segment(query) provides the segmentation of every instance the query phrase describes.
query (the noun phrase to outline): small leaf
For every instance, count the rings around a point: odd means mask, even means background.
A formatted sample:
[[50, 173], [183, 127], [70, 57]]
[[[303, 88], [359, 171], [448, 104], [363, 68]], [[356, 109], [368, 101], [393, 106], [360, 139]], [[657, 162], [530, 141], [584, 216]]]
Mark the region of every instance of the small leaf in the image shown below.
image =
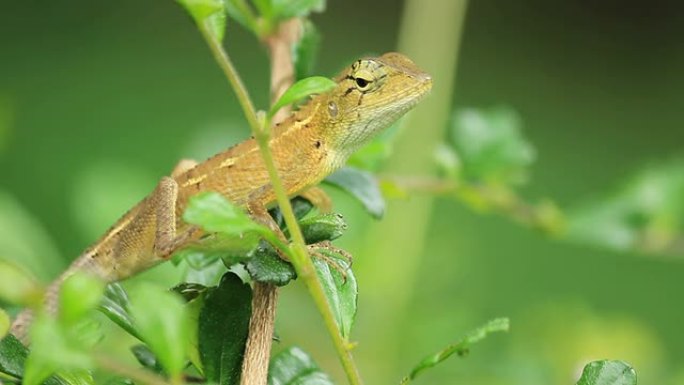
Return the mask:
[[156, 373], [163, 373], [163, 369], [158, 360], [155, 354], [145, 345], [140, 344], [131, 347], [131, 351], [139, 363], [144, 367], [151, 370]]
[[261, 233], [265, 232], [269, 230], [253, 221], [243, 210], [229, 202], [227, 199], [220, 194], [215, 192], [202, 192], [190, 198], [188, 205], [183, 215], [183, 219], [187, 222], [201, 227], [208, 232], [217, 232], [229, 235], [240, 235], [246, 232], [253, 231]]
[[325, 0], [271, 0], [274, 17], [279, 20], [283, 20], [295, 17], [300, 17], [309, 15], [312, 12], [321, 12], [325, 10], [326, 2]]
[[28, 351], [14, 335], [9, 334], [0, 339], [0, 372], [4, 373], [20, 379], [23, 375], [24, 367]]
[[332, 381], [327, 374], [323, 373], [309, 355], [299, 348], [295, 347], [291, 347], [272, 358], [269, 366], [268, 377], [268, 385], [333, 385]]
[[320, 34], [314, 24], [310, 20], [306, 19], [303, 22], [302, 29], [303, 29], [301, 38], [292, 46], [292, 58], [295, 68], [296, 80], [300, 80], [312, 75], [314, 68], [315, 62], [319, 49], [321, 38]]
[[268, 244], [264, 244], [256, 251], [254, 257], [248, 261], [245, 266], [252, 279], [259, 282], [272, 284], [278, 286], [284, 286], [292, 280], [296, 278], [296, 273], [292, 265], [280, 258], [272, 247]]
[[282, 107], [289, 105], [313, 94], [319, 94], [324, 93], [336, 87], [337, 83], [327, 77], [315, 76], [313, 77], [309, 77], [298, 81], [285, 91], [283, 95], [274, 103], [270, 110], [268, 116], [270, 120]]
[[105, 285], [101, 280], [82, 273], [77, 273], [68, 277], [63, 283], [60, 288], [59, 299], [59, 315], [60, 321], [69, 324], [73, 324], [81, 320], [90, 311], [94, 309], [100, 303], [104, 291]]
[[8, 303], [25, 306], [35, 305], [40, 303], [42, 296], [42, 290], [33, 277], [17, 266], [4, 260], [0, 260], [0, 301], [4, 301]]
[[225, 3], [225, 9], [228, 15], [243, 26], [257, 35], [259, 35], [253, 12], [248, 5], [246, 0], [227, 0]]
[[338, 238], [347, 230], [347, 224], [342, 215], [337, 213], [327, 213], [313, 217], [304, 219], [299, 222], [301, 230], [307, 244], [312, 244], [324, 241], [330, 241]]
[[215, 382], [224, 385], [238, 383], [245, 345], [248, 334], [249, 321], [251, 314], [251, 288], [242, 282], [239, 277], [232, 272], [228, 272], [223, 277], [218, 287], [208, 292], [205, 298], [205, 303], [200, 313], [199, 320], [199, 350], [204, 369], [204, 373], [208, 381]]
[[204, 285], [191, 282], [183, 282], [173, 287], [171, 290], [179, 295], [187, 302], [189, 302], [197, 298], [206, 293], [206, 291], [209, 289]]
[[534, 161], [535, 155], [534, 147], [521, 135], [521, 122], [516, 112], [508, 108], [491, 108], [482, 110], [474, 109], [463, 109], [455, 112], [452, 122], [451, 141], [463, 163], [464, 175], [468, 178], [476, 180], [508, 184], [518, 184], [524, 182], [527, 177], [527, 168]]
[[[313, 261], [325, 293], [343, 337], [349, 339], [355, 318], [357, 309], [358, 286], [354, 275], [347, 261], [339, 255], [327, 249], [319, 249], [318, 252], [330, 259], [329, 264], [319, 258], [314, 258]], [[341, 269], [346, 276], [346, 280], [342, 273], [337, 269]]]
[[121, 285], [117, 283], [110, 283], [105, 289], [105, 293], [97, 310], [98, 310], [123, 329], [133, 336], [142, 341], [142, 338], [135, 325], [132, 317], [129, 311], [129, 300], [125, 291]]
[[634, 369], [628, 364], [622, 361], [601, 360], [592, 362], [586, 365], [580, 378], [576, 385], [637, 385], [637, 375]]
[[155, 354], [166, 371], [173, 378], [178, 378], [184, 370], [187, 346], [190, 332], [189, 327], [189, 322], [183, 302], [177, 295], [150, 283], [141, 283], [131, 295], [130, 311], [138, 331], [149, 347]]
[[206, 25], [209, 30], [218, 41], [222, 41], [224, 36], [226, 24], [226, 12], [223, 0], [176, 0], [188, 11], [195, 21], [201, 28]]
[[423, 371], [433, 367], [445, 360], [455, 353], [461, 356], [466, 355], [469, 351], [471, 345], [478, 342], [483, 339], [489, 334], [494, 332], [509, 331], [509, 320], [506, 318], [498, 318], [490, 321], [486, 324], [468, 334], [465, 338], [456, 343], [451, 345], [440, 351], [423, 359], [416, 367], [414, 367], [410, 374], [401, 381], [401, 385], [407, 384]]
[[326, 183], [336, 186], [349, 193], [359, 201], [360, 201], [368, 213], [375, 218], [379, 219], [383, 216], [385, 208], [385, 202], [382, 196], [378, 182], [371, 173], [350, 167], [344, 167], [329, 176], [325, 180]]

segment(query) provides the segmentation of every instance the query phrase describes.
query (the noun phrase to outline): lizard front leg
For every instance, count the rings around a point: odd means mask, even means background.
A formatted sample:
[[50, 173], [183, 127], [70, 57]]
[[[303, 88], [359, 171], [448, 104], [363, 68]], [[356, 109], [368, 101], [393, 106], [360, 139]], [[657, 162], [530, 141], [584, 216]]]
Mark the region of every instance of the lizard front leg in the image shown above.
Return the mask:
[[324, 213], [328, 213], [332, 211], [332, 201], [328, 194], [321, 188], [317, 186], [313, 186], [298, 195], [307, 200], [321, 212]]

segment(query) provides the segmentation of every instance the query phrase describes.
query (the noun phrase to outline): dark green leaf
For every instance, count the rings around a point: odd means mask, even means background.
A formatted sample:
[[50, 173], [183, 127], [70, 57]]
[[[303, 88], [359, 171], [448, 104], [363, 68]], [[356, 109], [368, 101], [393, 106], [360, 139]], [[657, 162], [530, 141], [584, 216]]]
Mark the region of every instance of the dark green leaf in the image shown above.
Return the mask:
[[285, 106], [289, 105], [313, 94], [318, 94], [326, 92], [336, 87], [337, 83], [328, 78], [319, 76], [313, 76], [298, 81], [285, 91], [281, 97], [275, 102], [269, 111], [268, 117], [270, 118], [274, 116], [276, 112]]
[[455, 353], [460, 356], [464, 356], [469, 353], [471, 345], [478, 342], [483, 339], [489, 334], [494, 332], [509, 331], [509, 320], [506, 318], [498, 318], [490, 321], [486, 324], [468, 334], [465, 338], [455, 343], [436, 353], [425, 358], [412, 370], [410, 374], [403, 379], [401, 383], [402, 385], [406, 384], [412, 380], [418, 375], [425, 370], [433, 367], [445, 360]]
[[463, 109], [456, 112], [452, 120], [451, 141], [463, 163], [465, 176], [472, 179], [505, 184], [525, 182], [527, 176], [527, 168], [533, 161], [535, 157], [535, 151], [529, 142], [522, 136], [520, 119], [514, 111], [508, 108], [491, 108], [482, 110], [474, 109]]
[[346, 231], [347, 225], [342, 215], [335, 213], [327, 213], [301, 220], [299, 223], [301, 230], [307, 244], [312, 244], [337, 239]]
[[323, 373], [308, 354], [296, 347], [291, 347], [272, 358], [269, 368], [268, 381], [268, 385], [333, 385], [332, 381], [327, 374]]
[[226, 12], [223, 0], [177, 0], [190, 14], [198, 25], [207, 27], [214, 37], [221, 41], [223, 40], [226, 24]]
[[309, 19], [304, 19], [302, 27], [303, 29], [301, 38], [292, 47], [292, 58], [295, 68], [296, 80], [300, 80], [310, 76], [312, 76], [321, 39], [319, 32], [313, 23]]
[[77, 273], [68, 277], [63, 283], [60, 288], [59, 297], [59, 315], [60, 321], [71, 325], [83, 319], [86, 314], [95, 308], [100, 303], [106, 285], [100, 280], [91, 276], [81, 273]]
[[314, 257], [313, 261], [325, 293], [343, 337], [349, 338], [354, 321], [357, 309], [358, 286], [352, 270], [347, 260], [343, 257], [331, 250], [325, 249], [319, 249], [318, 252], [329, 260], [327, 262], [319, 258]]
[[136, 328], [132, 317], [129, 311], [129, 300], [125, 291], [121, 285], [117, 283], [110, 283], [105, 289], [105, 293], [97, 309], [115, 323], [127, 332], [142, 341], [140, 334]]
[[133, 317], [137, 329], [150, 349], [154, 352], [162, 366], [171, 377], [179, 377], [183, 370], [186, 362], [186, 355], [190, 332], [189, 328], [190, 324], [184, 304], [179, 296], [153, 284], [144, 282], [139, 284], [131, 294], [130, 312]]
[[306, 16], [312, 12], [321, 12], [325, 9], [326, 1], [324, 0], [271, 0], [273, 16], [280, 20], [290, 19], [289, 18]]
[[237, 384], [240, 377], [240, 373], [251, 313], [251, 288], [242, 282], [239, 277], [232, 272], [228, 272], [223, 277], [218, 287], [207, 293], [204, 304], [199, 317], [199, 350], [204, 369], [204, 373], [208, 381], [216, 382], [222, 385]]
[[[297, 196], [290, 200], [295, 217], [299, 220], [306, 216], [314, 208], [313, 204], [304, 198]], [[283, 217], [279, 207], [269, 210], [269, 214], [273, 217], [274, 221], [278, 224], [281, 229], [285, 229], [285, 225]]]
[[269, 230], [253, 221], [243, 210], [232, 204], [224, 197], [220, 194], [215, 192], [202, 192], [190, 198], [188, 205], [183, 215], [183, 219], [187, 222], [201, 227], [208, 232], [216, 232], [228, 235], [235, 235], [239, 236], [243, 233], [253, 231], [259, 233], [265, 232]]
[[349, 193], [359, 201], [360, 201], [368, 213], [375, 218], [382, 218], [385, 208], [385, 202], [382, 196], [378, 182], [371, 173], [350, 167], [344, 167], [325, 179], [326, 183], [336, 186]]
[[272, 247], [267, 244], [263, 244], [256, 252], [253, 258], [246, 263], [246, 268], [253, 280], [260, 282], [272, 284], [278, 286], [283, 286], [292, 280], [296, 278], [296, 273], [291, 264], [280, 258]]
[[581, 377], [577, 383], [577, 385], [637, 385], [637, 375], [634, 369], [628, 364], [622, 361], [601, 360], [603, 361], [595, 361], [590, 363], [585, 366]]
[[158, 360], [155, 354], [145, 345], [139, 344], [131, 347], [131, 351], [136, 358], [139, 363], [144, 367], [149, 369], [157, 373], [163, 373], [163, 369]]
[[[28, 350], [11, 333], [0, 340], [0, 372], [16, 378], [21, 378], [24, 372], [24, 368], [28, 354]], [[44, 385], [69, 385], [69, 384], [57, 376], [53, 376], [44, 381]]]

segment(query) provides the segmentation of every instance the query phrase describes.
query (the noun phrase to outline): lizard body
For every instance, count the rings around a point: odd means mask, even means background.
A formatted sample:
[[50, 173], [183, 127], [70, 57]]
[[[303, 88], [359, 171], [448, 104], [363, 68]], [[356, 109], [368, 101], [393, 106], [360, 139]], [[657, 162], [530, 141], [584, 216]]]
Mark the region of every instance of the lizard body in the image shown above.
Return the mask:
[[[280, 177], [289, 196], [311, 193], [316, 196], [316, 185], [328, 175], [343, 165], [352, 153], [414, 106], [431, 89], [432, 79], [409, 59], [399, 53], [389, 53], [379, 57], [357, 60], [336, 78], [337, 86], [329, 92], [315, 96], [273, 129], [269, 145]], [[268, 173], [255, 140], [249, 139], [199, 164], [191, 161], [181, 161], [169, 177], [162, 178], [154, 191], [125, 214], [92, 246], [85, 251], [47, 290], [46, 303], [49, 311], [56, 311], [57, 293], [61, 282], [75, 271], [86, 271], [108, 282], [122, 280], [165, 260], [175, 251], [199, 239], [203, 235], [200, 230], [183, 222], [181, 217], [191, 196], [204, 191], [215, 191], [221, 193], [234, 204], [245, 209], [256, 219], [272, 224], [266, 210], [275, 203], [275, 195], [269, 181]], [[23, 312], [14, 323], [11, 332], [26, 342], [26, 330], [32, 318], [31, 312]]]

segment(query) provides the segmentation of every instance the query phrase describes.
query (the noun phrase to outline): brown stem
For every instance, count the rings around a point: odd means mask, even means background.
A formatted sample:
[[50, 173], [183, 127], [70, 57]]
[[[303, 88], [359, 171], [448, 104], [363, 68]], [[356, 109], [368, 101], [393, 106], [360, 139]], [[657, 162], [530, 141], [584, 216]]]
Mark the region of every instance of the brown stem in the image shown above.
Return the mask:
[[[249, 327], [249, 335], [245, 350], [241, 378], [241, 385], [266, 385], [274, 327], [278, 292], [276, 286], [264, 283], [256, 282], [253, 289], [252, 310]], [[272, 102], [276, 101], [294, 81], [294, 66], [291, 54], [291, 47], [298, 39], [301, 32], [301, 22], [297, 19], [292, 19], [282, 23], [274, 34], [265, 38], [265, 43], [269, 50], [271, 61], [271, 98]], [[282, 108], [274, 117], [272, 122], [276, 123], [284, 119], [289, 113], [289, 108]]]

